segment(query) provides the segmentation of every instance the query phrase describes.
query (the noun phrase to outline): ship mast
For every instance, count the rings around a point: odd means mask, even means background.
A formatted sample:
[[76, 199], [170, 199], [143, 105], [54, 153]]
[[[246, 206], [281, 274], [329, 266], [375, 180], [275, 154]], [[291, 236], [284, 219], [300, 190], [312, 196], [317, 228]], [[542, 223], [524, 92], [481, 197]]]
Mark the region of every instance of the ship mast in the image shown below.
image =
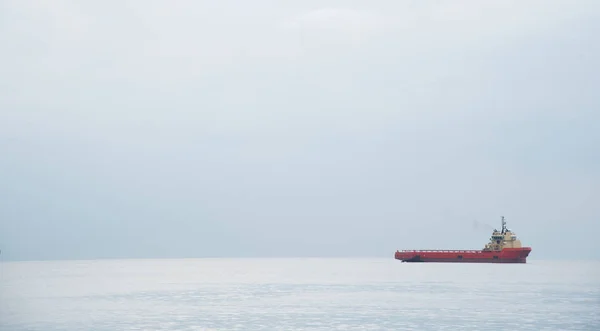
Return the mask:
[[501, 233], [503, 234], [506, 233], [506, 226], [505, 217], [503, 216], [501, 216], [502, 225], [502, 229]]

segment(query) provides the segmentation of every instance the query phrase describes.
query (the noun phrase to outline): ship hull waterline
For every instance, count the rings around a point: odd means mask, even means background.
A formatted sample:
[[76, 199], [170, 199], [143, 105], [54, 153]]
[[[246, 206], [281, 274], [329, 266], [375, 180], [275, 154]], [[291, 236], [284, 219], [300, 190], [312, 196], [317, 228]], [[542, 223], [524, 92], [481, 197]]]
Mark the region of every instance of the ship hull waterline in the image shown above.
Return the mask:
[[406, 262], [454, 263], [522, 263], [526, 263], [526, 259], [531, 251], [531, 247], [523, 247], [521, 248], [505, 248], [500, 251], [472, 251], [450, 250], [446, 251], [436, 250], [425, 250], [397, 251], [395, 254], [395, 259]]

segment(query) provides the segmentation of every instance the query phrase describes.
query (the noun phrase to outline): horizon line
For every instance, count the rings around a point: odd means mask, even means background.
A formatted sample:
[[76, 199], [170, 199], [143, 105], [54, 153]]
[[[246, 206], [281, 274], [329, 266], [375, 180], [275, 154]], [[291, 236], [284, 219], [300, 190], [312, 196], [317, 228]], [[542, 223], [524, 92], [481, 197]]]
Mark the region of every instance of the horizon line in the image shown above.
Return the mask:
[[[0, 258], [0, 263], [24, 263], [63, 262], [82, 262], [105, 261], [136, 261], [159, 260], [249, 260], [254, 259], [267, 260], [290, 259], [322, 259], [333, 260], [352, 259], [363, 260], [367, 259], [380, 260], [390, 260], [395, 261], [395, 257], [371, 256], [206, 256], [202, 257], [112, 257], [90, 258], [69, 258], [47, 259], [4, 259]], [[527, 262], [534, 261], [570, 261], [574, 262], [595, 261], [600, 261], [600, 257], [580, 258], [576, 259], [570, 258], [563, 257], [559, 258], [528, 258]]]

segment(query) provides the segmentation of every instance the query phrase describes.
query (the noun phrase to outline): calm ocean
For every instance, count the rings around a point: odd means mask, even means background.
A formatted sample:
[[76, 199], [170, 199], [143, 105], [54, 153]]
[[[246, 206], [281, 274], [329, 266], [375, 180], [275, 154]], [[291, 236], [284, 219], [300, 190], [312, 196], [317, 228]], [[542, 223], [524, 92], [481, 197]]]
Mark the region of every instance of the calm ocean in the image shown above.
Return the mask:
[[116, 260], [0, 263], [0, 331], [103, 330], [374, 330], [600, 330], [600, 262], [530, 261], [525, 265], [401, 263], [392, 259], [192, 259], [170, 260]]

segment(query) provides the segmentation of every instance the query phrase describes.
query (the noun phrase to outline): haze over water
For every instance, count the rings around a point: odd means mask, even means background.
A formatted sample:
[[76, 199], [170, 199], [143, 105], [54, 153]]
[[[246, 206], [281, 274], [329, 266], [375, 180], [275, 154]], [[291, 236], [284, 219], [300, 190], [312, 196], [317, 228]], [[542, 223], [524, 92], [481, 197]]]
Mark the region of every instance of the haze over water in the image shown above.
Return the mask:
[[128, 258], [363, 256], [387, 257], [397, 249], [476, 249], [484, 246], [491, 229], [473, 228], [474, 221], [500, 227], [500, 215], [540, 259], [573, 258], [600, 258], [595, 242], [600, 231], [600, 98], [600, 2], [595, 0], [511, 0], [415, 1], [411, 0], [197, 1], [79, 1], [5, 0], [0, 3], [0, 241], [4, 260]]
[[121, 260], [3, 263], [1, 284], [0, 331], [141, 330], [499, 330], [600, 330], [600, 262], [533, 260], [526, 265], [403, 263], [391, 259], [197, 259], [175, 260]]

